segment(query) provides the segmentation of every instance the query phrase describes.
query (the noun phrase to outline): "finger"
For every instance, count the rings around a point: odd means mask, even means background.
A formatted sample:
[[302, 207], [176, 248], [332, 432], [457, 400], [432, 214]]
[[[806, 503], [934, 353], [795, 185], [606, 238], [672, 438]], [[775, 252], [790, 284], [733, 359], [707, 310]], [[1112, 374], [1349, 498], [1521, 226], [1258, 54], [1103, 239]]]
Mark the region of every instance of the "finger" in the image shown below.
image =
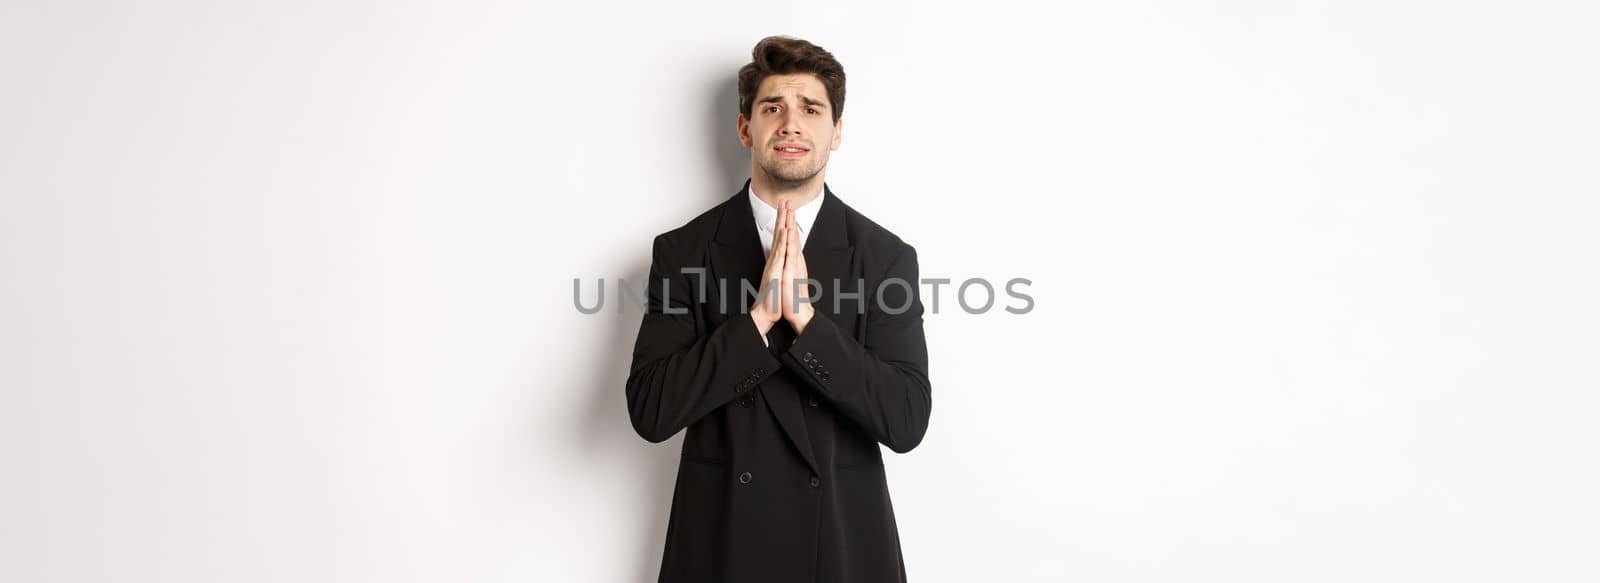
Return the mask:
[[782, 207], [780, 203], [779, 214], [775, 217], [772, 230], [773, 235], [772, 246], [768, 253], [768, 267], [772, 268], [777, 261], [782, 257], [782, 253], [778, 251], [778, 243], [781, 239]]
[[786, 203], [780, 203], [779, 212], [776, 220], [777, 222], [774, 227], [775, 236], [785, 236], [785, 234], [782, 226], [785, 219], [785, 215], [787, 211], [787, 207]]
[[762, 266], [762, 276], [770, 278], [778, 269], [779, 264], [782, 264], [782, 256], [778, 252], [778, 237], [773, 237], [773, 249], [766, 251], [766, 266]]
[[775, 227], [781, 230], [788, 224], [789, 218], [792, 213], [792, 209], [788, 200], [784, 200], [781, 204], [779, 219], [780, 223]]
[[785, 254], [780, 248], [787, 243], [782, 232], [777, 232], [774, 235], [769, 263], [769, 270], [772, 276], [776, 276], [781, 270], [784, 263]]
[[774, 236], [771, 255], [760, 285], [763, 291], [769, 294], [767, 302], [773, 313], [781, 313], [781, 281], [785, 255], [781, 250], [780, 245], [786, 244], [780, 233]]
[[793, 268], [795, 263], [791, 260], [796, 249], [794, 232], [790, 231], [785, 234], [785, 273], [788, 278], [793, 278], [795, 273]]
[[795, 249], [792, 255], [795, 270], [801, 277], [805, 277], [807, 273], [803, 247], [804, 243], [799, 234], [798, 227], [791, 229]]
[[786, 236], [779, 232], [774, 234], [771, 257], [762, 286], [768, 290], [767, 303], [773, 314], [782, 314], [782, 285], [786, 254], [782, 251], [782, 247], [787, 245]]
[[778, 244], [782, 239], [782, 235], [780, 226], [782, 219], [782, 207], [780, 203], [778, 209], [778, 213], [774, 220], [772, 246], [770, 250], [771, 257], [778, 257], [782, 255], [777, 252]]
[[[793, 291], [797, 298], [807, 295], [807, 288], [804, 280], [806, 273], [802, 266], [803, 258], [797, 229], [791, 225], [788, 239], [789, 245], [789, 250], [786, 256], [786, 267], [790, 268], [791, 285], [794, 286]], [[801, 306], [795, 305], [790, 309], [798, 311]]]
[[779, 251], [778, 244], [783, 241], [781, 232], [774, 230], [773, 243], [768, 256], [768, 267], [781, 264], [783, 253]]
[[797, 225], [790, 228], [790, 230], [795, 249], [792, 255], [795, 271], [799, 277], [803, 278], [808, 277], [803, 249], [804, 243], [804, 239], [802, 238]]
[[778, 228], [778, 240], [772, 244], [774, 253], [778, 253], [778, 257], [782, 264], [778, 268], [778, 295], [782, 300], [778, 307], [782, 314], [789, 312], [789, 229]]
[[[794, 218], [795, 212], [794, 207], [790, 205], [789, 200], [784, 200], [784, 211], [782, 211], [782, 219], [784, 219], [784, 224], [789, 224], [790, 219]], [[787, 243], [794, 239], [794, 232], [779, 227], [784, 233], [784, 247], [786, 247], [785, 253], [787, 253]]]
[[764, 271], [760, 285], [763, 287], [770, 287], [780, 277], [783, 263], [783, 255], [779, 254], [775, 254], [772, 260]]
[[[791, 225], [785, 229], [786, 233], [785, 239], [786, 243], [786, 267], [796, 265], [798, 260], [792, 261], [798, 253], [799, 247], [796, 229]], [[796, 272], [791, 269], [788, 273], [792, 274]]]

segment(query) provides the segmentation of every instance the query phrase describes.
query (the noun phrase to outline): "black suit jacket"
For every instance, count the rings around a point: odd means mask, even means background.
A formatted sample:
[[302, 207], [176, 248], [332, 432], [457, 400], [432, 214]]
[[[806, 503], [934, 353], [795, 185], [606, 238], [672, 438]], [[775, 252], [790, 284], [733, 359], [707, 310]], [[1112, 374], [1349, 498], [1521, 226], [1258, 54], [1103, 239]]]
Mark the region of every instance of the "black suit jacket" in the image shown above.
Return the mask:
[[665, 583], [904, 582], [906, 576], [879, 443], [902, 454], [923, 440], [930, 416], [931, 395], [915, 249], [850, 207], [828, 189], [803, 249], [810, 277], [821, 283], [813, 318], [801, 335], [780, 320], [765, 345], [749, 313], [765, 261], [746, 192], [743, 188], [730, 199], [654, 240], [646, 309], [634, 349], [625, 395], [633, 427], [646, 441], [662, 442], [686, 427], [659, 580]]

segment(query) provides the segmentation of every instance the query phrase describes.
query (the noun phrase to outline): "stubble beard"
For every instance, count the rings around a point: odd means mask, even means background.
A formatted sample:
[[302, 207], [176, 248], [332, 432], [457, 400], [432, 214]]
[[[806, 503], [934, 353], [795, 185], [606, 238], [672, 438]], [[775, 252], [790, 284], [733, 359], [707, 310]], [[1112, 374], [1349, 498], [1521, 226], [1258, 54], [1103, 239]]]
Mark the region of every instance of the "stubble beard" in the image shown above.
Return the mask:
[[781, 160], [775, 160], [767, 159], [761, 165], [761, 169], [772, 181], [775, 187], [781, 189], [791, 189], [805, 186], [820, 173], [824, 165], [819, 161], [814, 165], [791, 163]]

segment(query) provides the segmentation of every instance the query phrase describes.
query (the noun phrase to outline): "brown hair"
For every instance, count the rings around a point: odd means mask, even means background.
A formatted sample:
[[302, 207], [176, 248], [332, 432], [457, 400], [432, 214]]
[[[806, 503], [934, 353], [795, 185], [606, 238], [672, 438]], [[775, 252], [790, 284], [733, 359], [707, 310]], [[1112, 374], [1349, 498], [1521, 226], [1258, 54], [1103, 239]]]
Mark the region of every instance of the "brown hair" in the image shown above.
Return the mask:
[[752, 62], [743, 66], [738, 74], [739, 108], [746, 119], [751, 119], [754, 95], [764, 78], [773, 75], [807, 73], [815, 75], [825, 86], [833, 120], [836, 124], [842, 115], [845, 97], [845, 73], [842, 66], [831, 53], [805, 40], [783, 36], [769, 36], [758, 42], [752, 52]]

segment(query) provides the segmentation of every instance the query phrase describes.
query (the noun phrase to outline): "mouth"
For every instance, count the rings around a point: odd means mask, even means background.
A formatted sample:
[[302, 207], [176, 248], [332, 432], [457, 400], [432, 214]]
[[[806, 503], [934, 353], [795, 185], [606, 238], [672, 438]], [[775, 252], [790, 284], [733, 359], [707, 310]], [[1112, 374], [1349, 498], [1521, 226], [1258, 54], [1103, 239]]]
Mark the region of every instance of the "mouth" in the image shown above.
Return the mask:
[[805, 156], [809, 153], [810, 149], [804, 146], [793, 144], [782, 144], [773, 147], [773, 150], [779, 158], [800, 158]]

